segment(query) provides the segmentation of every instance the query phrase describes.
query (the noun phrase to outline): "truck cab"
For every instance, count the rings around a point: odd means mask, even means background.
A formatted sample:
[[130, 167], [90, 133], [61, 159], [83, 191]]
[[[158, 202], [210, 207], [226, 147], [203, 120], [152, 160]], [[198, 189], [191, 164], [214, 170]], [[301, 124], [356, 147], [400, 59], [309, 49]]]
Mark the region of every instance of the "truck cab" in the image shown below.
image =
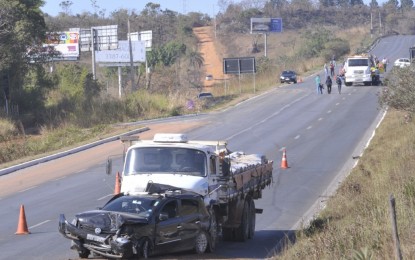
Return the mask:
[[345, 72], [345, 86], [352, 86], [353, 84], [362, 83], [365, 85], [371, 85], [372, 83], [371, 67], [373, 66], [371, 58], [367, 55], [357, 55], [348, 57], [346, 61], [344, 66]]
[[208, 196], [210, 183], [215, 182], [215, 177], [221, 174], [219, 170], [219, 161], [215, 146], [224, 146], [225, 142], [205, 143], [197, 143], [189, 141], [186, 135], [180, 134], [156, 134], [153, 140], [138, 140], [132, 143], [127, 151], [122, 174], [122, 181], [121, 192], [141, 192], [146, 191], [151, 183], [163, 184], [193, 191], [203, 196]]

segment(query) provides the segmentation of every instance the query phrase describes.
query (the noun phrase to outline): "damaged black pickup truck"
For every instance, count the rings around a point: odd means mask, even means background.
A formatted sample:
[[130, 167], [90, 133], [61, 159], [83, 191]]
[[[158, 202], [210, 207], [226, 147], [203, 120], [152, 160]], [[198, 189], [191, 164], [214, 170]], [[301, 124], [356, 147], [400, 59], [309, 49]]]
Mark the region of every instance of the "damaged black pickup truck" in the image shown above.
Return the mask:
[[60, 214], [59, 225], [59, 232], [65, 237], [72, 240], [71, 249], [76, 250], [81, 258], [87, 258], [91, 253], [111, 259], [146, 258], [154, 254], [192, 250], [200, 254], [206, 251], [214, 251], [217, 233], [216, 226], [212, 229], [212, 221], [200, 195], [194, 194], [184, 194], [176, 191], [159, 194], [142, 193], [131, 195], [122, 193], [115, 196], [100, 209], [77, 214], [71, 223], [66, 220], [64, 214]]

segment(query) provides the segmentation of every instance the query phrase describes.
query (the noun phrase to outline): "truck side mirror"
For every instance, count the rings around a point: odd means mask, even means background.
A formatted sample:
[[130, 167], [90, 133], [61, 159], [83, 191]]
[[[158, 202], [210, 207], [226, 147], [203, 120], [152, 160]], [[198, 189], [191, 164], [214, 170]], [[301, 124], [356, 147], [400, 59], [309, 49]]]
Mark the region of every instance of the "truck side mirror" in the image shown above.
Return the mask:
[[109, 175], [112, 173], [112, 159], [109, 158], [106, 163], [106, 174]]

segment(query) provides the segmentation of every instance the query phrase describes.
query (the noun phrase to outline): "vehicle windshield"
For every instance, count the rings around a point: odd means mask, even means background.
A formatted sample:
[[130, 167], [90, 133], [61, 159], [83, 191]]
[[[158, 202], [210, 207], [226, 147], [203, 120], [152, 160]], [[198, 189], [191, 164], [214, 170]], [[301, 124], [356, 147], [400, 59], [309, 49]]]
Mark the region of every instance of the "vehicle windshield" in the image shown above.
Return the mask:
[[369, 59], [349, 59], [348, 61], [348, 65], [349, 67], [358, 66], [364, 66], [366, 67], [370, 65], [369, 63]]
[[141, 197], [127, 196], [122, 196], [110, 202], [103, 207], [102, 210], [120, 212], [131, 213], [138, 214], [138, 215], [146, 218], [150, 217], [153, 211], [153, 207], [158, 204], [159, 200], [152, 198]]
[[291, 76], [296, 74], [292, 71], [283, 71], [282, 75], [285, 76]]
[[160, 174], [175, 173], [184, 175], [199, 176], [206, 176], [206, 157], [203, 151], [187, 148], [165, 147], [141, 147], [139, 148], [130, 149], [127, 155], [124, 171], [124, 175], [149, 174]]

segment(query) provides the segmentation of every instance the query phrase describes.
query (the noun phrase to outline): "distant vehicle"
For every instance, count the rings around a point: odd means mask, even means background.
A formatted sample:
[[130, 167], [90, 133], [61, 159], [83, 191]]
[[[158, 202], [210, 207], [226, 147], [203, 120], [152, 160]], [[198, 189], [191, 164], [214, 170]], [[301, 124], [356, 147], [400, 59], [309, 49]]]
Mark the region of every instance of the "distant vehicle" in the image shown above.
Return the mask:
[[213, 251], [210, 229], [210, 216], [205, 206], [202, 195], [190, 192], [183, 192], [179, 189], [170, 189], [166, 188], [160, 193], [149, 192], [131, 195], [121, 193], [113, 197], [102, 209], [89, 211], [77, 214], [74, 220], [70, 223], [66, 220], [64, 215], [60, 214], [59, 225], [59, 232], [72, 241], [71, 249], [77, 250], [80, 258], [87, 258], [92, 253], [108, 258], [124, 259], [137, 258], [146, 258], [150, 255], [154, 254], [192, 250], [199, 254], [209, 251]]
[[198, 94], [197, 98], [200, 99], [206, 99], [213, 98], [213, 97], [212, 93], [208, 92], [202, 92]]
[[283, 71], [280, 76], [280, 82], [283, 83], [297, 83], [297, 75], [295, 71], [285, 70], [287, 71]]
[[409, 58], [401, 58], [397, 59], [394, 63], [394, 66], [397, 67], [403, 68], [404, 67], [410, 66], [410, 62]]
[[367, 53], [362, 55], [355, 55], [347, 57], [344, 66], [345, 73], [344, 80], [346, 86], [351, 86], [355, 84], [363, 83], [365, 86], [372, 85], [372, 74], [371, 70], [373, 63], [371, 58]]

